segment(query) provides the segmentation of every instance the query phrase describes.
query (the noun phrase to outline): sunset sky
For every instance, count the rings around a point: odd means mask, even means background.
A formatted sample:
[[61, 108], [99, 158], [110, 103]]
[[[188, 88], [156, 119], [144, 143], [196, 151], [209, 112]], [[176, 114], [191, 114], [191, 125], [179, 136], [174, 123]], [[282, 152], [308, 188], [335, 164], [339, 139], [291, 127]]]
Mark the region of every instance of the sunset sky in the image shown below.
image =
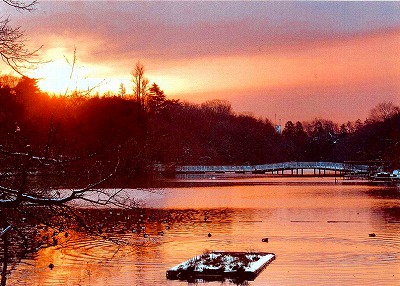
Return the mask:
[[0, 4], [1, 16], [10, 16], [13, 25], [20, 26], [25, 30], [31, 47], [43, 46], [40, 53], [43, 59], [52, 61], [31, 72], [30, 76], [41, 78], [40, 86], [44, 91], [63, 92], [67, 86], [70, 69], [65, 58], [70, 60], [75, 46], [77, 50], [78, 66], [71, 87], [87, 88], [101, 82], [100, 93], [109, 90], [116, 92], [121, 82], [131, 91], [130, 72], [137, 60], [144, 64], [149, 81], [158, 83], [169, 98], [179, 99], [199, 103], [216, 98], [230, 101], [235, 112], [250, 112], [255, 115], [280, 120], [284, 123], [288, 120], [311, 120], [318, 116], [340, 122], [366, 119], [370, 109], [382, 101], [391, 101], [400, 106], [400, 2], [192, 2], [68, 1], [41, 1], [33, 13], [19, 12]]

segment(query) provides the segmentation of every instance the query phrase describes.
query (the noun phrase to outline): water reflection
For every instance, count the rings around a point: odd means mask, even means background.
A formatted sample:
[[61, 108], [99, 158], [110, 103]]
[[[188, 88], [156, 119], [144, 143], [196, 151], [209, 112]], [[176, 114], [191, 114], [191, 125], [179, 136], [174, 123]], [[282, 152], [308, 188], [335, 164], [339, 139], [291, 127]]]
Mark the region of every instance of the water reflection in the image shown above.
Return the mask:
[[[398, 196], [390, 191], [362, 186], [322, 185], [260, 185], [228, 187], [217, 187], [168, 188], [161, 193], [148, 193], [132, 189], [132, 194], [139, 195], [147, 201], [148, 208], [135, 211], [89, 209], [82, 211], [86, 223], [98, 232], [91, 237], [83, 232], [70, 232], [64, 240], [60, 240], [59, 245], [39, 250], [34, 259], [25, 260], [11, 276], [8, 285], [186, 285], [178, 281], [166, 280], [165, 271], [189, 258], [209, 250], [274, 252], [278, 258], [249, 285], [296, 285], [303, 284], [326, 285], [397, 285], [400, 265], [399, 217]], [[265, 237], [269, 238], [269, 243], [261, 242]], [[221, 282], [213, 282], [208, 285], [221, 285]], [[376, 233], [376, 237], [368, 237], [371, 232]], [[50, 263], [54, 264], [53, 271], [48, 267]]]
[[378, 198], [391, 199], [396, 200], [400, 199], [400, 189], [396, 187], [382, 187], [380, 188], [376, 188], [370, 189], [367, 193], [371, 196]]

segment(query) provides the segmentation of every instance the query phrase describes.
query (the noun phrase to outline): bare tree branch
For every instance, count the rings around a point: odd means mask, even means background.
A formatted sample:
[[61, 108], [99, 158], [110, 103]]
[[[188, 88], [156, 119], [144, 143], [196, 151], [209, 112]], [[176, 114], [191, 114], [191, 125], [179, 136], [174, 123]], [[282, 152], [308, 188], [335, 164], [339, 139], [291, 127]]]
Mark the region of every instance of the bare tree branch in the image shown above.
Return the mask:
[[369, 113], [369, 119], [375, 122], [382, 122], [400, 113], [400, 107], [394, 104], [394, 103], [390, 101], [388, 102], [383, 102], [379, 103], [376, 107], [372, 108]]
[[29, 50], [26, 46], [26, 39], [24, 34], [20, 27], [14, 28], [10, 26], [10, 22], [9, 18], [5, 18], [7, 19], [0, 20], [0, 56], [3, 61], [8, 65], [16, 72], [22, 76], [22, 70], [27, 69], [31, 69], [42, 61], [36, 59], [38, 56], [38, 51], [43, 47], [33, 50]]
[[15, 0], [2, 0], [4, 3], [19, 10], [31, 11], [35, 9], [35, 5], [37, 4], [37, 0], [29, 1], [28, 2]]
[[116, 194], [108, 196], [106, 203], [100, 199], [96, 201], [85, 198], [84, 195], [89, 192], [99, 192], [101, 191], [94, 189], [108, 180], [118, 172], [119, 161], [114, 169], [114, 171], [102, 179], [85, 187], [84, 188], [72, 191], [69, 195], [61, 198], [41, 197], [37, 195], [33, 195], [25, 193], [21, 193], [21, 191], [16, 190], [1, 186], [0, 185], [0, 190], [13, 197], [9, 199], [0, 199], [0, 207], [9, 208], [13, 208], [24, 203], [27, 203], [40, 206], [51, 205], [61, 206], [68, 202], [78, 199], [89, 201], [96, 204], [102, 205], [110, 203]]
[[[41, 47], [37, 49], [33, 50], [28, 49], [26, 43], [27, 41], [21, 27], [14, 27], [10, 26], [10, 18], [0, 18], [0, 56], [2, 60], [16, 72], [21, 75], [22, 75], [24, 69], [32, 69], [36, 65], [43, 62], [37, 59], [38, 54], [37, 54]], [[37, 0], [27, 2], [18, 0], [0, 0], [4, 3], [19, 10], [26, 11], [32, 11], [37, 3]]]

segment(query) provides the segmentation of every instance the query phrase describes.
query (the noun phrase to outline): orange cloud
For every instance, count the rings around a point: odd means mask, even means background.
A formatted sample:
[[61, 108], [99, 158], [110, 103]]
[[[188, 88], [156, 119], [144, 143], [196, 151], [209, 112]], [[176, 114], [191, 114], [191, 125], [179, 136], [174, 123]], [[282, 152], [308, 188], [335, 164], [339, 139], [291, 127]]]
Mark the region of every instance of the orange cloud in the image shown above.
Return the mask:
[[[104, 2], [100, 5], [87, 1], [73, 2], [43, 2], [37, 11], [25, 18], [19, 18], [19, 23], [26, 29], [33, 46], [44, 45], [43, 54], [56, 62], [63, 60], [63, 56], [70, 56], [76, 45], [79, 65], [86, 68], [84, 78], [100, 80], [106, 79], [108, 83], [102, 87], [102, 91], [117, 90], [120, 82], [130, 87], [130, 70], [138, 59], [145, 65], [149, 79], [158, 83], [170, 97], [199, 101], [220, 97], [232, 101], [236, 110], [256, 111], [259, 115], [267, 115], [278, 106], [284, 111], [290, 109], [303, 118], [322, 112], [335, 112], [338, 118], [352, 118], [351, 107], [359, 108], [362, 102], [369, 105], [363, 108], [368, 109], [380, 101], [387, 100], [398, 102], [399, 88], [398, 79], [400, 75], [398, 55], [400, 40], [399, 24], [396, 20], [396, 3], [274, 3], [162, 3]], [[54, 50], [66, 52], [54, 54]], [[343, 102], [347, 103], [346, 108], [341, 107]]]
[[[319, 87], [358, 84], [364, 82], [380, 80], [390, 82], [400, 75], [400, 68], [396, 50], [400, 49], [400, 33], [396, 31], [391, 33], [380, 35], [366, 35], [352, 39], [333, 41], [328, 45], [324, 44], [320, 45], [314, 43], [309, 48], [298, 51], [288, 51], [265, 54], [260, 53], [244, 55], [240, 54], [235, 56], [213, 56], [187, 60], [181, 60], [169, 69], [173, 70], [182, 70], [183, 77], [193, 82], [194, 91], [200, 88], [205, 91], [229, 89], [290, 88], [308, 86]], [[168, 69], [163, 70], [168, 73]]]
[[[315, 116], [330, 117], [339, 120], [354, 120], [358, 118], [365, 119], [368, 110], [381, 101], [390, 100], [399, 103], [400, 96], [400, 61], [396, 54], [400, 47], [400, 31], [391, 31], [386, 33], [378, 33], [366, 34], [330, 42], [314, 43], [309, 48], [298, 51], [278, 51], [274, 54], [239, 56], [233, 58], [225, 57], [200, 61], [197, 64], [190, 60], [189, 69], [198, 73], [189, 77], [197, 78], [197, 82], [193, 86], [193, 97], [189, 89], [181, 96], [192, 101], [199, 101], [206, 96], [220, 97], [232, 101], [236, 110], [247, 111], [254, 111], [269, 117], [280, 110], [281, 115], [292, 120], [311, 118]], [[182, 70], [186, 70], [184, 63], [180, 63]], [[202, 85], [203, 91], [201, 97], [199, 93]]]

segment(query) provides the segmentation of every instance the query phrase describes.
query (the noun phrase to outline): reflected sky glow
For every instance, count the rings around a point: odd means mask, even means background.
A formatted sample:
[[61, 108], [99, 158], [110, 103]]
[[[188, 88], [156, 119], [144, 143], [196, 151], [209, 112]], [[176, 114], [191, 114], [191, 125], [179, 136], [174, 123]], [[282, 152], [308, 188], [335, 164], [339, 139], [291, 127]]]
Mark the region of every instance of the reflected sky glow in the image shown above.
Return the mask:
[[[400, 264], [399, 214], [398, 209], [399, 196], [397, 190], [363, 186], [320, 184], [232, 186], [228, 187], [168, 188], [161, 194], [147, 196], [149, 208], [136, 213], [106, 210], [85, 210], [89, 224], [102, 228], [104, 236], [119, 240], [123, 244], [115, 244], [100, 237], [93, 237], [70, 231], [67, 240], [61, 232], [58, 246], [41, 249], [35, 257], [20, 264], [9, 278], [10, 285], [80, 285], [84, 286], [129, 285], [182, 285], [182, 281], [166, 281], [165, 273], [168, 269], [207, 250], [246, 251], [252, 250], [275, 253], [278, 258], [249, 285], [298, 285], [299, 281], [306, 284], [318, 285], [376, 285], [391, 286], [397, 283]], [[138, 227], [143, 225], [149, 237], [144, 238]], [[49, 262], [55, 265], [53, 271], [48, 268]], [[265, 237], [269, 238], [268, 244], [260, 240]], [[373, 231], [377, 237], [368, 237]], [[208, 285], [221, 285], [220, 281]], [[139, 193], [132, 190], [131, 194], [135, 196]], [[162, 229], [164, 236], [157, 234]]]

